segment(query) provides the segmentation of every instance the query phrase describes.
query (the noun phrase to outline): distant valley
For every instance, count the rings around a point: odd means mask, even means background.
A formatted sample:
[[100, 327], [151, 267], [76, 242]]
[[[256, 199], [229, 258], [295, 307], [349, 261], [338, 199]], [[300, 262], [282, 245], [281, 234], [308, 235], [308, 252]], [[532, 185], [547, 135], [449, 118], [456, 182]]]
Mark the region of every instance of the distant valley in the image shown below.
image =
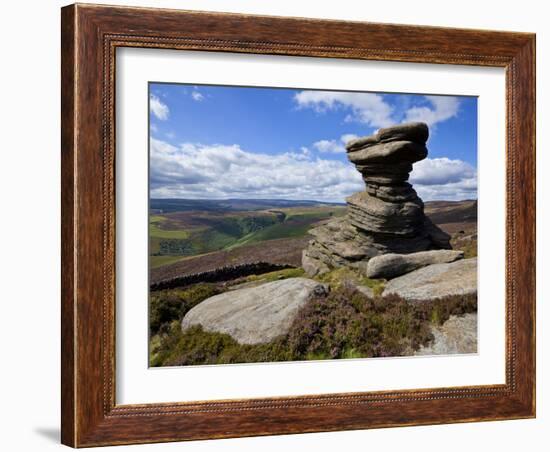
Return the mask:
[[[300, 266], [302, 250], [309, 240], [308, 230], [316, 224], [346, 213], [345, 204], [300, 200], [247, 200], [237, 199], [215, 200], [153, 199], [150, 203], [149, 233], [150, 249], [151, 282], [202, 271], [209, 271], [219, 267], [261, 261]], [[472, 255], [477, 248], [477, 200], [460, 201], [434, 201], [425, 203], [425, 212], [432, 220], [452, 236], [456, 247], [469, 250]]]
[[289, 239], [304, 238], [313, 224], [328, 218], [345, 214], [345, 205], [333, 203], [321, 203], [313, 201], [259, 200], [210, 200], [206, 201], [174, 200], [152, 200], [149, 221], [150, 259], [152, 269], [163, 266], [186, 258], [222, 250], [229, 251], [240, 247], [278, 239]]

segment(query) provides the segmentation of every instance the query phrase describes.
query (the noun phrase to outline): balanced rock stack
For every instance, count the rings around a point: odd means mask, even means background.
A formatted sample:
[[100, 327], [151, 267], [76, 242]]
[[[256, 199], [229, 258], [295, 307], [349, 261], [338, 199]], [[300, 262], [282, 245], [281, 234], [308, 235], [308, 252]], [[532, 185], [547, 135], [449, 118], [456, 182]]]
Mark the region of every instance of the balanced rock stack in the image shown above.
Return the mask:
[[405, 254], [434, 249], [450, 249], [449, 236], [432, 223], [424, 214], [424, 205], [411, 184], [407, 182], [414, 163], [426, 158], [428, 152], [426, 145], [429, 133], [427, 124], [421, 123], [409, 123], [378, 130], [377, 134], [352, 140], [346, 146], [348, 157], [362, 175], [366, 185], [366, 190], [354, 194], [346, 199], [348, 207], [346, 216], [334, 219], [309, 231], [314, 238], [303, 253], [302, 262], [304, 269], [310, 276], [325, 273], [335, 268], [346, 266], [355, 267], [365, 272], [369, 259], [380, 254], [393, 253]]

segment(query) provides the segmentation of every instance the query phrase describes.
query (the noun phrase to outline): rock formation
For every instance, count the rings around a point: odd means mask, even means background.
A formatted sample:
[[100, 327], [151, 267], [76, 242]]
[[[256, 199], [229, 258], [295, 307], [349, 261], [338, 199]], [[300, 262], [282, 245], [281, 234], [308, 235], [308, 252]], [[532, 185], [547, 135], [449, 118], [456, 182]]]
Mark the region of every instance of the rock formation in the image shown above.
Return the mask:
[[412, 301], [419, 300], [430, 300], [452, 295], [468, 295], [477, 294], [477, 258], [459, 260], [451, 263], [433, 264], [416, 270], [388, 281], [382, 294], [384, 296], [395, 294], [406, 300]]
[[366, 267], [370, 258], [382, 254], [392, 253], [405, 254], [434, 249], [450, 249], [449, 236], [432, 223], [424, 214], [424, 204], [408, 181], [412, 164], [425, 158], [428, 153], [426, 146], [429, 132], [426, 123], [409, 123], [379, 130], [375, 135], [356, 139], [347, 143], [346, 147], [349, 159], [361, 174], [366, 185], [366, 190], [354, 194], [346, 199], [348, 207], [346, 217], [334, 219], [309, 231], [314, 238], [303, 253], [302, 265], [309, 276], [321, 274], [342, 266], [353, 266], [366, 273]]
[[449, 319], [439, 326], [431, 325], [431, 332], [434, 337], [433, 343], [426, 347], [421, 346], [419, 350], [415, 352], [415, 355], [443, 355], [458, 354], [477, 353], [477, 313], [469, 313], [461, 316], [451, 315]]
[[391, 279], [404, 274], [423, 267], [434, 264], [449, 263], [464, 258], [464, 252], [457, 250], [432, 250], [408, 254], [398, 254], [390, 253], [383, 255], [374, 257], [369, 260], [367, 267], [367, 277], [375, 279], [383, 278], [384, 279]]
[[279, 336], [287, 333], [299, 309], [315, 296], [328, 294], [328, 287], [313, 280], [299, 277], [266, 283], [256, 287], [242, 288], [220, 294], [207, 299], [191, 309], [184, 317], [182, 321], [182, 329], [185, 330], [194, 325], [201, 325], [205, 331], [229, 334], [241, 344], [253, 344], [269, 342]]

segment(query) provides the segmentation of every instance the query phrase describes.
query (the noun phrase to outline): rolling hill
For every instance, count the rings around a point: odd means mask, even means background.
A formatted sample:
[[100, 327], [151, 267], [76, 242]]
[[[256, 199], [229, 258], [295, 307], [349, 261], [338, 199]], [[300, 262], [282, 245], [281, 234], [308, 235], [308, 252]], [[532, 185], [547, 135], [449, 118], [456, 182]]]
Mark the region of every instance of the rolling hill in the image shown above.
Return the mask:
[[[151, 204], [170, 208], [161, 214], [152, 212], [150, 216], [150, 260], [152, 281], [203, 271], [209, 271], [221, 266], [263, 261], [278, 264], [300, 265], [302, 249], [306, 246], [310, 237], [307, 233], [314, 224], [326, 220], [335, 215], [345, 215], [345, 205], [321, 203], [312, 201], [230, 200], [200, 201], [186, 200], [162, 200], [160, 204]], [[436, 223], [452, 236], [453, 247], [466, 250], [469, 255], [475, 255], [477, 248], [477, 200], [461, 201], [434, 201], [425, 203], [425, 213]], [[247, 206], [251, 210], [235, 210]], [[168, 210], [176, 207], [184, 210]], [[292, 202], [292, 207], [283, 205]]]
[[223, 250], [228, 250], [269, 240], [304, 237], [313, 224], [336, 215], [344, 215], [345, 207], [338, 205], [316, 205], [281, 207], [276, 209], [240, 211], [228, 210], [208, 210], [196, 211], [192, 210], [176, 211], [150, 215], [149, 226], [151, 268], [154, 268], [172, 263], [187, 257]]

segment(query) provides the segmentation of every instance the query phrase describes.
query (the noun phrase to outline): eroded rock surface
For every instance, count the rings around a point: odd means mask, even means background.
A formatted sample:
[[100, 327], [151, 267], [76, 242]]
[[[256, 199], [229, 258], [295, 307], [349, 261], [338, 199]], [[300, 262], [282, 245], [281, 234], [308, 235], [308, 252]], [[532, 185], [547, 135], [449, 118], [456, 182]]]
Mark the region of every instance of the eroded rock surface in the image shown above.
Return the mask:
[[278, 336], [287, 333], [299, 309], [314, 296], [328, 293], [328, 287], [316, 281], [305, 278], [291, 278], [267, 283], [256, 287], [237, 289], [208, 298], [190, 310], [182, 320], [182, 329], [184, 330], [194, 325], [201, 325], [205, 331], [229, 334], [241, 344], [252, 344], [269, 342]]
[[456, 250], [431, 250], [408, 254], [400, 254], [390, 253], [374, 257], [369, 260], [367, 267], [367, 277], [377, 279], [381, 278], [386, 279], [391, 279], [420, 268], [433, 264], [448, 263], [456, 261], [464, 257], [464, 252]]
[[452, 315], [449, 319], [440, 326], [432, 327], [432, 333], [434, 336], [434, 342], [427, 347], [422, 347], [414, 354], [419, 355], [435, 355], [458, 354], [477, 353], [477, 313], [469, 313], [461, 316]]
[[429, 132], [426, 123], [410, 123], [379, 130], [377, 134], [350, 141], [346, 146], [348, 157], [362, 175], [366, 187], [365, 191], [356, 193], [346, 199], [348, 207], [347, 215], [342, 218], [336, 218], [310, 231], [314, 238], [303, 253], [303, 266], [309, 276], [325, 273], [335, 268], [346, 266], [356, 267], [365, 271], [368, 260], [375, 256], [390, 253], [405, 254], [434, 249], [450, 249], [449, 236], [432, 223], [424, 214], [424, 205], [411, 184], [407, 182], [414, 163], [425, 158], [428, 153], [426, 146]]
[[460, 295], [473, 294], [477, 293], [477, 258], [459, 260], [451, 263], [434, 264], [427, 266], [390, 280], [386, 284], [382, 295], [385, 296], [393, 294], [399, 295], [403, 298], [411, 301], [418, 300], [427, 300], [439, 298], [451, 295]]

